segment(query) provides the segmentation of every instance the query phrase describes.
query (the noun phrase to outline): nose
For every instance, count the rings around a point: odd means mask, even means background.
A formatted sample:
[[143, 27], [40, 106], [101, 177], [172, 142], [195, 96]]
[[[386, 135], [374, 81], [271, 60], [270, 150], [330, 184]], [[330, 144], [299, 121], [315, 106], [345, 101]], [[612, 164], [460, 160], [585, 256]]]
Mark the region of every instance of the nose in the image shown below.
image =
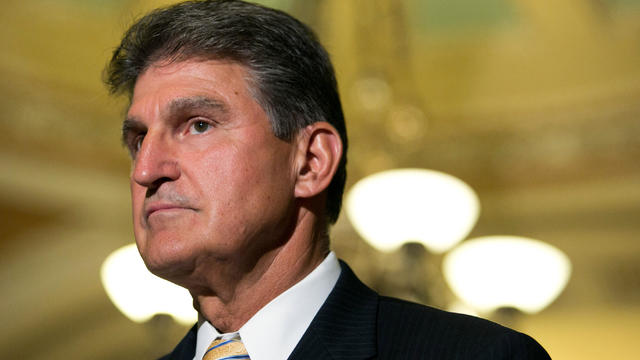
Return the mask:
[[163, 183], [177, 180], [180, 175], [180, 170], [177, 158], [174, 154], [170, 141], [162, 136], [162, 134], [154, 134], [148, 133], [145, 137], [136, 155], [133, 166], [131, 178], [136, 183], [148, 189], [148, 192], [155, 192]]

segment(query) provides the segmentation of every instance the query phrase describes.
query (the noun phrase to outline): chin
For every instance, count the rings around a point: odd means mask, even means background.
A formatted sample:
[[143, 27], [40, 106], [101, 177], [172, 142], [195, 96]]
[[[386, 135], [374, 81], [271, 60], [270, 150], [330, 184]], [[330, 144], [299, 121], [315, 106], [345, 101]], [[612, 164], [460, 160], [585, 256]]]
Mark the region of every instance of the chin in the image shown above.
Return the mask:
[[154, 241], [147, 241], [144, 247], [139, 247], [142, 258], [148, 270], [155, 275], [180, 285], [187, 276], [193, 272], [195, 260], [192, 252], [184, 246], [186, 244], [180, 244], [173, 241], [157, 241], [160, 239], [154, 239]]

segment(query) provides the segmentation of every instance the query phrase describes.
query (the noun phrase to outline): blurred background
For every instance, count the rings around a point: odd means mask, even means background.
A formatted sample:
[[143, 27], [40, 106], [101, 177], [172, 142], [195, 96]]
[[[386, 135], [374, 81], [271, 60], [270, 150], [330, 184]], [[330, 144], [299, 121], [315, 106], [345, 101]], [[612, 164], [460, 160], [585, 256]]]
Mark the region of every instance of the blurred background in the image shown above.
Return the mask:
[[[426, 168], [453, 175], [473, 187], [482, 206], [478, 221], [467, 238], [507, 234], [539, 239], [559, 249], [572, 261], [572, 274], [565, 291], [548, 307], [536, 315], [493, 315], [489, 317], [532, 335], [557, 359], [639, 359], [637, 339], [640, 334], [640, 19], [640, 0], [269, 0], [263, 4], [286, 10], [312, 26], [331, 53], [337, 72], [350, 138], [347, 190], [367, 175], [395, 168]], [[137, 16], [168, 1], [134, 0], [3, 0], [0, 15], [0, 109], [0, 307], [3, 319], [0, 329], [0, 359], [149, 359], [170, 350], [188, 329], [161, 315], [144, 324], [132, 323], [113, 306], [100, 281], [100, 266], [111, 252], [133, 241], [128, 190], [129, 159], [119, 140], [125, 101], [108, 97], [100, 73], [123, 31]], [[389, 252], [378, 251], [359, 236], [344, 213], [332, 231], [332, 248], [355, 269], [363, 281], [383, 293], [448, 308], [452, 295], [439, 272], [442, 255], [426, 254], [424, 248], [410, 244]], [[400, 273], [409, 280], [397, 281]], [[408, 259], [418, 261], [405, 267]]]

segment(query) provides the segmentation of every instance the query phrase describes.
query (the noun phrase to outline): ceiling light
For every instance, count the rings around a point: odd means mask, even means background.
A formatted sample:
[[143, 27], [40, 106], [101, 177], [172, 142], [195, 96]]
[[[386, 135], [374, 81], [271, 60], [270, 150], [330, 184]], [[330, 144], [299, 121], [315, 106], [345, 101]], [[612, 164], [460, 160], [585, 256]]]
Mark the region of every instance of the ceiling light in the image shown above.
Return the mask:
[[101, 277], [103, 285], [110, 299], [121, 312], [134, 322], [145, 322], [157, 314], [168, 314], [180, 323], [186, 325], [195, 323], [197, 319], [197, 314], [192, 305], [192, 298], [186, 289], [158, 277], [150, 273], [145, 266], [134, 244], [129, 244], [111, 253], [104, 262], [101, 269]]
[[466, 237], [475, 224], [479, 214], [479, 202], [475, 193], [467, 184], [448, 174], [426, 169], [397, 169], [378, 173], [362, 179], [351, 188], [346, 198], [346, 211], [356, 231], [375, 248], [382, 251], [393, 251], [405, 242], [418, 242], [434, 253], [440, 253], [449, 249]]
[[466, 241], [446, 255], [443, 262], [444, 277], [452, 290], [460, 299], [478, 311], [488, 313], [504, 307], [515, 308], [527, 313], [537, 313], [547, 306], [562, 292], [568, 281], [572, 267], [567, 256], [557, 248], [537, 240], [512, 236], [489, 236]]

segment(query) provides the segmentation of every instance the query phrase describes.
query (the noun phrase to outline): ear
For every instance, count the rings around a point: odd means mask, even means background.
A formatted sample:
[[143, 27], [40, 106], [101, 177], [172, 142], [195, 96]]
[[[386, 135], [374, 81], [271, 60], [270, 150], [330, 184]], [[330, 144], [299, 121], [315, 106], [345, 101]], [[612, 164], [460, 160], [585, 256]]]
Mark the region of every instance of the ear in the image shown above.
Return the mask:
[[295, 196], [298, 198], [311, 198], [323, 192], [329, 185], [336, 171], [342, 155], [343, 147], [339, 134], [335, 128], [330, 124], [326, 122], [316, 122], [304, 128], [298, 135], [298, 147], [296, 157], [296, 162], [297, 176], [295, 188]]

